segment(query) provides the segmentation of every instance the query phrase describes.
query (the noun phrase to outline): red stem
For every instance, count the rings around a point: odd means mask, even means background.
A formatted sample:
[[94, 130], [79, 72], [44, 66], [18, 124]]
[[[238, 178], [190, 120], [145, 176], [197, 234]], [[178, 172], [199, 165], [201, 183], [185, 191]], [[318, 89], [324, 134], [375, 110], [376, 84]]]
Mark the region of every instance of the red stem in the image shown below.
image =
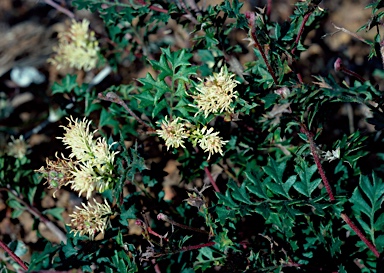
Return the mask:
[[[308, 130], [303, 124], [301, 127], [301, 131], [305, 133], [309, 140], [310, 145], [310, 149], [312, 154], [318, 170], [325, 186], [327, 190], [329, 197], [330, 200], [333, 201], [335, 200], [329, 183], [327, 179], [315, 147], [315, 144], [313, 138], [313, 134], [310, 132]], [[373, 253], [378, 258], [380, 255], [376, 248], [364, 235], [345, 213], [341, 213], [341, 217], [351, 228]]]
[[365, 237], [359, 229], [346, 214], [342, 213], [341, 212], [341, 217], [351, 228], [351, 229], [355, 231], [355, 232], [358, 236], [368, 247], [374, 254], [378, 259], [380, 255], [375, 246]]
[[310, 149], [315, 162], [319, 173], [326, 188], [327, 192], [329, 196], [330, 201], [334, 201], [335, 199], [333, 195], [332, 190], [324, 171], [318, 154], [317, 152], [313, 138], [313, 134], [310, 132], [309, 132], [307, 128], [303, 125], [301, 128], [301, 129], [305, 134], [308, 138], [310, 146]]
[[277, 78], [269, 62], [261, 45], [259, 42], [255, 33], [256, 32], [252, 30], [251, 32], [252, 38], [254, 41], [256, 46], [261, 54], [264, 61], [270, 74], [272, 77], [275, 84], [275, 85], [279, 85], [278, 84]]
[[211, 183], [213, 187], [216, 192], [220, 193], [220, 190], [217, 185], [210, 172], [208, 168], [209, 167], [204, 167], [205, 172]]
[[[163, 13], [168, 13], [168, 10], [166, 10], [156, 6], [149, 5], [148, 8], [154, 11], [160, 12]], [[145, 6], [147, 5], [144, 0], [137, 0], [137, 4], [138, 3], [142, 5]]]
[[267, 3], [267, 9], [266, 13], [268, 17], [270, 17], [272, 6], [272, 0], [268, 0]]
[[195, 245], [182, 247], [181, 251], [187, 251], [199, 249], [205, 247], [207, 247], [215, 245], [215, 242], [210, 242], [202, 244], [198, 245]]
[[294, 46], [292, 50], [291, 51], [292, 55], [294, 54], [297, 46], [300, 40], [305, 27], [305, 25], [309, 18], [312, 13], [313, 12], [310, 12], [308, 13], [304, 16], [300, 27], [299, 32], [294, 43]]
[[349, 75], [356, 78], [362, 83], [364, 83], [366, 81], [363, 77], [356, 73], [350, 70], [343, 66], [341, 66], [340, 70]]
[[4, 251], [5, 251], [10, 255], [12, 259], [18, 263], [24, 270], [28, 270], [28, 268], [20, 258], [7, 246], [4, 242], [0, 240], [0, 247], [4, 249]]

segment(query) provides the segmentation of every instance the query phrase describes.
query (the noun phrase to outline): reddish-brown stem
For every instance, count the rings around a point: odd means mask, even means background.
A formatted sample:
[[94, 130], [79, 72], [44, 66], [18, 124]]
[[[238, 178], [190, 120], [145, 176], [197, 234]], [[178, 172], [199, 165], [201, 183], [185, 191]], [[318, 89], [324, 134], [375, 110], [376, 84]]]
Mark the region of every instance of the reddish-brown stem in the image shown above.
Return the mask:
[[4, 249], [4, 251], [6, 251], [14, 261], [16, 261], [24, 270], [28, 270], [28, 268], [20, 258], [7, 246], [4, 242], [0, 240], [0, 247]]
[[63, 7], [51, 0], [44, 0], [45, 3], [51, 6], [56, 9], [56, 10], [61, 12], [65, 14], [69, 17], [73, 19], [74, 17], [75, 19], [75, 17], [74, 13]]
[[270, 17], [272, 6], [272, 0], [268, 0], [267, 3], [267, 9], [266, 13], [268, 17]]
[[205, 247], [207, 247], [215, 245], [215, 242], [210, 242], [202, 244], [199, 245], [195, 245], [182, 247], [181, 251], [179, 252], [183, 251], [187, 251], [199, 249]]
[[332, 192], [330, 185], [326, 176], [323, 168], [318, 154], [315, 145], [313, 137], [313, 135], [303, 124], [301, 128], [301, 129], [304, 134], [308, 137], [311, 152], [320, 175], [327, 191], [330, 201], [334, 201], [335, 199]]
[[[162, 8], [155, 6], [149, 5], [148, 8], [154, 11], [160, 12], [163, 13], [168, 13], [168, 10], [166, 10]], [[147, 5], [144, 0], [136, 0], [136, 2], [144, 6], [146, 6]]]
[[[307, 135], [310, 145], [310, 149], [318, 170], [324, 184], [327, 190], [329, 197], [330, 200], [333, 201], [335, 200], [329, 183], [326, 176], [319, 157], [315, 147], [315, 144], [313, 138], [313, 133], [309, 132], [305, 125], [301, 125], [301, 131]], [[351, 228], [358, 236], [367, 246], [374, 254], [377, 257], [381, 256], [380, 255], [376, 248], [363, 234], [359, 229], [351, 220], [345, 213], [341, 213], [341, 217]]]
[[351, 228], [358, 236], [367, 246], [374, 254], [378, 259], [380, 255], [375, 246], [365, 237], [359, 229], [345, 213], [341, 213], [341, 217]]
[[356, 73], [350, 70], [343, 66], [340, 68], [340, 72], [341, 71], [351, 76], [356, 78], [357, 79], [362, 83], [364, 83], [366, 81], [363, 77]]
[[292, 55], [294, 54], [298, 44], [300, 40], [305, 27], [305, 25], [309, 18], [312, 13], [313, 12], [308, 12], [303, 18], [299, 31], [294, 43], [294, 46], [291, 51]]
[[204, 167], [205, 172], [211, 183], [213, 187], [216, 192], [220, 193], [220, 190], [217, 185], [210, 172], [208, 168], [209, 167]]
[[66, 244], [67, 240], [67, 238], [65, 234], [53, 223], [48, 219], [39, 211], [34, 207], [29, 204], [23, 200], [24, 199], [17, 194], [17, 193], [10, 189], [6, 188], [0, 188], [0, 191], [5, 191], [9, 193], [11, 195], [20, 203], [25, 206], [26, 210], [35, 217], [39, 219], [50, 231], [58, 237], [60, 241]]
[[269, 72], [272, 77], [275, 84], [278, 85], [277, 77], [276, 76], [268, 60], [262, 47], [257, 38], [256, 34], [254, 30], [252, 30], [251, 34], [256, 46], [262, 56], [263, 59], [266, 65]]
[[154, 130], [151, 126], [147, 124], [136, 115], [126, 104], [118, 95], [112, 92], [108, 92], [106, 96], [105, 96], [101, 93], [98, 94], [98, 98], [104, 100], [116, 103], [120, 105], [133, 117], [142, 125], [148, 129], [150, 131], [154, 131]]
[[183, 229], [190, 230], [196, 232], [202, 233], [204, 234], [208, 234], [210, 233], [204, 230], [199, 229], [184, 225], [176, 222], [171, 219], [168, 218], [165, 214], [161, 213], [160, 212], [157, 216], [157, 219], [162, 220], [171, 224], [179, 227]]

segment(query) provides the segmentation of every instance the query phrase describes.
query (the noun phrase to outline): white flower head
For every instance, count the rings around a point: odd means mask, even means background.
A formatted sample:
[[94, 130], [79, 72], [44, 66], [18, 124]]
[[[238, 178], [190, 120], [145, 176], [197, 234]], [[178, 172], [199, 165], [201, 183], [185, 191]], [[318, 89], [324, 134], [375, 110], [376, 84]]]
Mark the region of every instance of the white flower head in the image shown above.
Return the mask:
[[59, 41], [58, 46], [52, 49], [57, 53], [53, 58], [48, 59], [49, 62], [57, 66], [58, 70], [65, 67], [71, 67], [88, 71], [96, 67], [98, 60], [98, 54], [100, 50], [98, 42], [95, 37], [95, 33], [93, 31], [89, 31], [89, 26], [90, 22], [85, 19], [81, 22], [77, 22], [73, 19], [69, 31], [59, 33], [58, 36]]
[[199, 109], [198, 113], [202, 112], [206, 118], [210, 113], [215, 114], [223, 113], [224, 112], [229, 113], [233, 113], [234, 109], [231, 107], [231, 103], [238, 98], [238, 93], [234, 89], [239, 82], [233, 79], [236, 74], [228, 73], [227, 69], [224, 65], [219, 72], [221, 73], [213, 73], [213, 76], [210, 76], [196, 87], [198, 94], [193, 97]]
[[11, 137], [11, 142], [9, 142], [6, 148], [6, 153], [10, 156], [21, 159], [22, 158], [26, 156], [29, 146], [25, 140], [24, 139], [22, 135], [20, 135], [20, 137], [16, 139], [12, 136]]
[[209, 160], [212, 154], [217, 153], [221, 153], [219, 154], [223, 155], [223, 152], [222, 147], [229, 141], [223, 141], [221, 137], [218, 136], [219, 132], [213, 132], [214, 128], [207, 129], [207, 127], [203, 127], [200, 131], [200, 129], [195, 130], [191, 135], [193, 139], [192, 141], [199, 144], [200, 148], [204, 150], [204, 152], [209, 152], [208, 159]]
[[108, 221], [109, 217], [112, 213], [111, 208], [105, 199], [104, 204], [100, 204], [93, 199], [94, 203], [93, 205], [88, 202], [88, 206], [82, 203], [82, 208], [76, 206], [77, 211], [70, 215], [72, 219], [70, 224], [72, 228], [71, 232], [81, 235], [88, 235], [92, 241], [97, 232], [104, 233], [107, 226]]
[[162, 121], [161, 125], [161, 129], [157, 130], [156, 131], [160, 138], [161, 137], [165, 141], [165, 145], [166, 145], [168, 150], [171, 147], [177, 148], [180, 146], [185, 148], [184, 143], [185, 139], [189, 137], [189, 132], [187, 129], [187, 125], [182, 119], [178, 117], [171, 121], [168, 121], [168, 117], [166, 116], [164, 120]]

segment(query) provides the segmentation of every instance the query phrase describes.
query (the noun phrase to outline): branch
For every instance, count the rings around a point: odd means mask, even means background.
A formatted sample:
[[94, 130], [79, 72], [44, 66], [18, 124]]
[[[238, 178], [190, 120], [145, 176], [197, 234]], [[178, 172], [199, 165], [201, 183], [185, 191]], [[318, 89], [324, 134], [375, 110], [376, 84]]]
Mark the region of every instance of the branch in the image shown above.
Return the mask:
[[73, 19], [75, 18], [75, 17], [74, 13], [63, 7], [56, 3], [52, 0], [44, 0], [45, 3], [51, 6], [56, 9], [56, 10], [65, 14], [69, 17]]
[[138, 122], [145, 127], [150, 131], [154, 131], [153, 127], [147, 124], [134, 113], [120, 97], [116, 94], [112, 92], [108, 92], [106, 96], [105, 96], [101, 93], [98, 94], [98, 98], [103, 100], [108, 101], [119, 104], [119, 105], [123, 106], [126, 111], [133, 117], [135, 118], [137, 122]]
[[57, 236], [59, 240], [65, 244], [66, 244], [67, 240], [67, 238], [65, 234], [53, 223], [34, 207], [29, 204], [22, 199], [17, 193], [10, 189], [6, 188], [0, 188], [0, 191], [5, 191], [9, 193], [11, 195], [20, 203], [25, 206], [26, 210], [31, 214], [40, 220], [51, 232]]
[[0, 247], [4, 249], [4, 251], [6, 251], [14, 261], [16, 261], [23, 269], [27, 271], [28, 269], [28, 268], [20, 258], [7, 246], [4, 242], [0, 240]]

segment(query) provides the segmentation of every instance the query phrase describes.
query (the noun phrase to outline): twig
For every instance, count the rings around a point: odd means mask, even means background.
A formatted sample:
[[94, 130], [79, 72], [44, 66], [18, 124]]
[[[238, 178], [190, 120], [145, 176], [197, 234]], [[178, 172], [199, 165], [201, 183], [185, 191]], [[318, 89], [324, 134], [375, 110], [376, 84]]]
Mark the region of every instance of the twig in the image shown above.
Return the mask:
[[0, 247], [4, 249], [4, 251], [6, 251], [14, 261], [16, 261], [24, 270], [28, 270], [28, 268], [24, 263], [10, 248], [1, 240], [0, 241]]
[[339, 31], [334, 32], [328, 35], [334, 36], [333, 35], [341, 31], [342, 32], [344, 32], [352, 36], [360, 41], [369, 45], [370, 45], [369, 42], [368, 42], [363, 38], [355, 33], [348, 30], [344, 28], [336, 26], [333, 22], [332, 25]]
[[208, 168], [209, 167], [204, 167], [204, 170], [211, 183], [213, 187], [216, 192], [220, 193], [220, 190], [217, 185], [210, 172]]
[[272, 0], [268, 0], [267, 3], [267, 9], [266, 13], [269, 18], [271, 14], [272, 4]]
[[148, 129], [150, 131], [154, 131], [153, 127], [147, 124], [136, 115], [127, 105], [118, 95], [112, 92], [108, 92], [106, 96], [105, 96], [101, 93], [98, 94], [98, 98], [103, 100], [108, 101], [119, 104], [120, 105], [124, 107], [124, 109], [142, 125]]
[[69, 17], [73, 19], [75, 18], [75, 17], [74, 13], [63, 7], [56, 3], [52, 0], [44, 0], [45, 3], [51, 6], [57, 10], [65, 14]]
[[65, 244], [66, 244], [67, 240], [67, 238], [65, 234], [53, 223], [47, 218], [39, 211], [37, 209], [26, 202], [20, 197], [19, 198], [18, 194], [10, 189], [6, 188], [0, 188], [0, 191], [5, 191], [12, 195], [18, 202], [25, 206], [26, 210], [31, 214], [37, 218], [44, 224], [45, 224], [48, 229], [59, 238], [59, 240]]
[[157, 219], [160, 220], [162, 220], [171, 224], [172, 225], [177, 226], [183, 229], [190, 230], [196, 232], [202, 233], [204, 234], [208, 234], [210, 233], [204, 230], [199, 229], [184, 225], [176, 222], [168, 218], [169, 217], [162, 213], [160, 213], [157, 215]]

